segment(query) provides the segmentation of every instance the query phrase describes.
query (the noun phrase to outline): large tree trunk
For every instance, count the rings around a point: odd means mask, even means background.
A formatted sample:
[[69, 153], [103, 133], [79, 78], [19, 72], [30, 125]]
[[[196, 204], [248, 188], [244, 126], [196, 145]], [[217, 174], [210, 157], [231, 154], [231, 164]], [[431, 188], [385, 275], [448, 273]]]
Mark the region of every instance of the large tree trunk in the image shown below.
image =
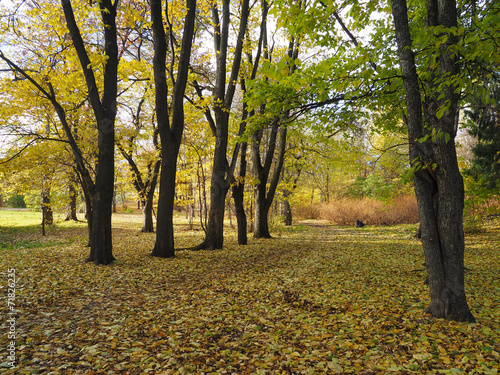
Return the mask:
[[177, 160], [184, 127], [184, 95], [187, 82], [189, 63], [191, 52], [196, 10], [196, 0], [186, 0], [187, 13], [185, 17], [184, 30], [179, 58], [177, 76], [174, 84], [171, 109], [172, 117], [171, 125], [169, 118], [167, 77], [166, 68], [167, 41], [163, 24], [162, 7], [162, 0], [151, 0], [151, 9], [155, 52], [154, 57], [155, 101], [158, 126], [161, 142], [162, 160], [160, 178], [160, 187], [157, 218], [156, 240], [152, 255], [164, 258], [175, 256], [173, 222]]
[[[435, 317], [471, 322], [475, 320], [469, 309], [466, 299], [464, 283], [464, 252], [463, 211], [464, 197], [463, 182], [458, 167], [454, 140], [456, 133], [456, 125], [458, 96], [455, 92], [456, 88], [451, 82], [446, 84], [439, 93], [435, 92], [434, 82], [428, 84], [426, 92], [428, 96], [424, 102], [421, 97], [419, 82], [411, 42], [407, 13], [406, 0], [393, 0], [392, 4], [399, 55], [406, 97], [407, 113], [406, 123], [410, 142], [410, 161], [415, 169], [414, 182], [418, 203], [422, 233], [422, 240], [426, 261], [431, 301], [427, 311]], [[428, 21], [431, 26], [457, 27], [456, 5], [454, 0], [428, 0]], [[440, 70], [432, 72], [433, 76], [452, 77], [458, 73], [458, 67], [449, 54], [448, 47], [456, 41], [450, 36], [442, 48], [439, 56]], [[430, 133], [429, 127], [439, 134], [448, 134], [439, 139], [428, 139], [422, 142], [424, 136]], [[442, 117], [437, 116], [438, 109], [445, 103], [449, 106]], [[423, 126], [423, 112], [427, 121], [427, 127]]]
[[217, 144], [215, 148], [214, 159], [210, 192], [210, 204], [206, 237], [204, 243], [204, 248], [209, 250], [220, 249], [223, 247], [223, 234], [225, 203], [225, 199], [229, 186], [226, 176], [226, 169], [227, 161], [226, 157], [227, 145], [227, 130], [221, 132], [225, 132], [226, 138], [222, 135], [217, 137]]
[[112, 228], [111, 221], [114, 186], [114, 131], [106, 134], [100, 132], [98, 164], [94, 191], [92, 195], [92, 222], [91, 251], [87, 261], [105, 265], [110, 263], [115, 259], [112, 253]]
[[152, 255], [159, 257], [166, 258], [175, 256], [174, 240], [173, 219], [175, 196], [175, 184], [176, 174], [177, 154], [174, 147], [167, 148], [167, 142], [162, 141], [162, 163], [160, 175], [160, 184], [158, 204], [157, 223], [156, 240]]

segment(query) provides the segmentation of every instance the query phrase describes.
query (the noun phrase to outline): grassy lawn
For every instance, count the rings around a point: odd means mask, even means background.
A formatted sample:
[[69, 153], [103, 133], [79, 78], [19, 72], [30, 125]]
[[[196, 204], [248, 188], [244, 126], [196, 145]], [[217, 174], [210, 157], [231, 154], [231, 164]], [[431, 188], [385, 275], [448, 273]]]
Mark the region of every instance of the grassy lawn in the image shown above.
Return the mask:
[[[237, 246], [236, 232], [228, 227], [224, 250], [213, 251], [178, 251], [174, 259], [159, 259], [149, 256], [154, 243], [154, 234], [139, 233], [141, 216], [136, 214], [114, 215], [114, 254], [118, 261], [105, 267], [82, 262], [88, 254], [85, 223], [58, 222], [43, 239], [40, 233], [40, 213], [0, 211], [1, 258], [2, 273], [14, 268], [16, 277], [15, 306], [19, 311], [16, 321], [16, 370], [6, 366], [6, 339], [0, 352], [3, 373], [100, 374], [333, 374], [337, 373], [378, 374], [394, 373], [399, 374], [497, 374], [500, 361], [500, 222], [481, 232], [466, 235], [466, 283], [469, 305], [478, 322], [474, 324], [460, 323], [431, 318], [424, 313], [428, 298], [421, 245], [413, 236], [416, 225], [356, 228], [331, 226], [324, 222], [303, 222], [290, 227], [275, 227], [272, 240], [249, 240], [249, 246]], [[198, 244], [204, 238], [201, 230], [192, 231], [179, 219], [175, 246], [186, 247]], [[2, 288], [2, 312], [7, 312], [7, 288]], [[2, 323], [3, 334], [10, 328], [4, 319]]]

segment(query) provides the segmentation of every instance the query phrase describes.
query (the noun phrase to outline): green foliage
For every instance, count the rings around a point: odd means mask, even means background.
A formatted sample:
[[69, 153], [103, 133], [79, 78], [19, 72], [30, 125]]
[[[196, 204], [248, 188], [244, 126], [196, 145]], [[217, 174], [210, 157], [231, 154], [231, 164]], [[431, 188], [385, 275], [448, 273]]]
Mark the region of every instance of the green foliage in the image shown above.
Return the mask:
[[348, 191], [348, 195], [359, 198], [366, 197], [374, 198], [383, 201], [388, 201], [396, 195], [398, 191], [398, 186], [392, 181], [386, 179], [382, 176], [373, 173], [365, 177], [357, 177], [349, 188]]
[[484, 220], [489, 216], [500, 213], [500, 207], [493, 200], [499, 196], [500, 188], [500, 182], [497, 182], [493, 189], [489, 187], [492, 185], [486, 176], [473, 176], [469, 173], [464, 173], [465, 199], [465, 218], [468, 224], [472, 226], [476, 226], [484, 223]]
[[[478, 182], [480, 181], [493, 194], [500, 194], [500, 106], [488, 105], [484, 105], [480, 99], [476, 98], [475, 105], [466, 113], [470, 121], [470, 134], [477, 138], [477, 143], [472, 150], [474, 157], [472, 161], [472, 165], [467, 172]], [[500, 87], [493, 87], [491, 97], [500, 103]]]
[[8, 198], [5, 203], [7, 207], [16, 208], [26, 208], [26, 204], [24, 199], [24, 195], [17, 194]]

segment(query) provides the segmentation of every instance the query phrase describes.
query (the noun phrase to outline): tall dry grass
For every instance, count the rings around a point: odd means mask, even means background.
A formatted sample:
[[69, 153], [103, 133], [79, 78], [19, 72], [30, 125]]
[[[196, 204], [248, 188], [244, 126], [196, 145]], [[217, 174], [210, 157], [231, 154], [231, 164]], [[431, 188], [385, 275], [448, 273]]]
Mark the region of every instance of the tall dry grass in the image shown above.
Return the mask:
[[[411, 223], [417, 223], [419, 220], [418, 210], [416, 198], [411, 195], [405, 195], [394, 199], [392, 203], [386, 204], [378, 200], [370, 198], [355, 199], [351, 198], [343, 198], [332, 201], [322, 206], [318, 209], [319, 213], [318, 218], [327, 220], [338, 225], [354, 225], [356, 220], [360, 220], [369, 225], [391, 225]], [[310, 210], [311, 213], [315, 210]]]

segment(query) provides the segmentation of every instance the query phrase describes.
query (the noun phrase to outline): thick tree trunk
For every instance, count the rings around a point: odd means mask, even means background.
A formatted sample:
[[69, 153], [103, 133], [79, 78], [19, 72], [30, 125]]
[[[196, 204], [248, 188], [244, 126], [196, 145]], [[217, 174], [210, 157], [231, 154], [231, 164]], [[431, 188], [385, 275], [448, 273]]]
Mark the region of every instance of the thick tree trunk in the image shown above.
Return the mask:
[[166, 64], [167, 42], [163, 23], [162, 6], [162, 0], [151, 0], [151, 11], [155, 52], [153, 64], [155, 85], [155, 96], [156, 112], [161, 143], [162, 159], [161, 166], [159, 199], [158, 206], [156, 240], [152, 255], [164, 258], [175, 256], [173, 222], [177, 160], [184, 127], [184, 94], [188, 76], [188, 72], [194, 28], [196, 9], [196, 0], [186, 0], [187, 13], [185, 17], [184, 30], [179, 58], [178, 70], [173, 90], [171, 110], [172, 114], [171, 125], [169, 120], [168, 95]]
[[222, 249], [224, 240], [223, 233], [225, 205], [225, 198], [229, 188], [226, 177], [226, 163], [227, 137], [217, 137], [217, 140], [221, 142], [225, 142], [225, 145], [219, 145], [215, 148], [212, 178], [210, 192], [210, 206], [208, 218], [206, 238], [202, 247], [209, 250]]
[[100, 132], [99, 137], [99, 153], [95, 187], [92, 196], [92, 220], [91, 251], [89, 256], [86, 261], [105, 265], [110, 263], [115, 259], [112, 253], [112, 227], [111, 223], [114, 182], [114, 130], [106, 134]]
[[162, 140], [162, 162], [160, 176], [160, 184], [158, 204], [157, 223], [156, 240], [152, 255], [163, 258], [175, 257], [173, 222], [173, 218], [175, 197], [175, 190], [177, 155], [174, 147], [168, 147], [167, 142]]
[[[419, 83], [411, 42], [407, 13], [406, 0], [393, 0], [392, 4], [396, 35], [406, 97], [407, 111], [406, 123], [408, 130], [410, 146], [410, 161], [415, 169], [414, 182], [419, 210], [422, 234], [422, 240], [426, 261], [431, 301], [427, 311], [435, 317], [471, 322], [475, 320], [467, 304], [464, 283], [464, 256], [463, 205], [464, 199], [463, 182], [458, 167], [454, 140], [456, 133], [455, 123], [457, 116], [457, 105], [458, 97], [455, 93], [456, 87], [450, 83], [438, 93], [433, 93], [434, 81], [427, 86], [427, 100], [423, 102], [420, 94]], [[428, 21], [431, 26], [442, 25], [446, 27], [456, 26], [456, 5], [454, 0], [428, 0]], [[432, 72], [433, 76], [447, 77], [457, 74], [457, 66], [448, 53], [447, 47], [455, 41], [450, 37], [439, 55], [441, 71]], [[449, 138], [445, 137], [433, 140], [430, 138], [424, 142], [418, 141], [431, 132], [423, 126], [423, 112], [428, 126], [437, 133], [448, 134]], [[441, 119], [436, 116], [438, 108], [446, 103], [449, 107]], [[442, 92], [445, 98], [437, 98]]]

